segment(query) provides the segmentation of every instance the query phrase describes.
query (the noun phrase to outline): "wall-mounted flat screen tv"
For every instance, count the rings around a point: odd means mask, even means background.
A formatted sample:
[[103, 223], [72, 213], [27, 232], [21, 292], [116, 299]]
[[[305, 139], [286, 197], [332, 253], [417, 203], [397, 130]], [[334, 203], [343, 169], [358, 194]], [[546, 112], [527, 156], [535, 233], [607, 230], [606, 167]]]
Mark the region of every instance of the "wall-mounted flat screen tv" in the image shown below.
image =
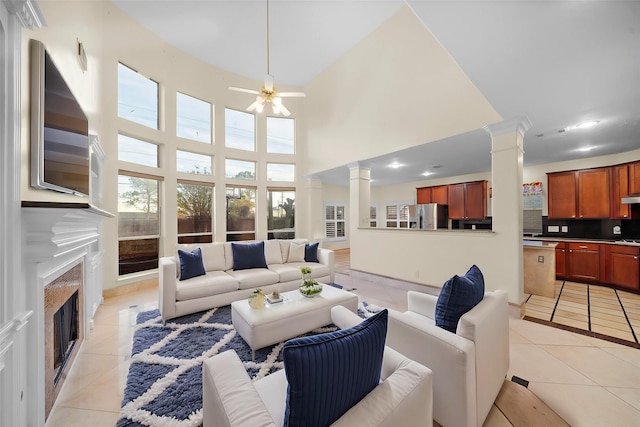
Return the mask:
[[31, 65], [31, 187], [46, 189], [83, 196], [89, 195], [90, 168], [89, 161], [90, 152], [88, 130], [88, 120], [81, 107], [42, 43], [31, 39], [30, 53]]

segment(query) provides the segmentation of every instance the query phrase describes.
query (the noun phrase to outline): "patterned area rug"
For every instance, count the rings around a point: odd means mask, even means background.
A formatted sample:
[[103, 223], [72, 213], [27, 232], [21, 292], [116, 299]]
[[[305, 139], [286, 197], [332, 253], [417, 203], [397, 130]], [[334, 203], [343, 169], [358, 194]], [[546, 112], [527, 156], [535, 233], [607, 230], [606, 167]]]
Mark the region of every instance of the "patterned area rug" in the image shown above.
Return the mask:
[[[117, 427], [132, 426], [155, 426], [196, 427], [202, 425], [202, 364], [204, 360], [226, 350], [233, 349], [237, 352], [251, 378], [258, 379], [283, 368], [281, 353], [282, 343], [256, 351], [255, 361], [252, 361], [251, 349], [236, 332], [231, 322], [231, 306], [226, 306], [177, 318], [163, 325], [158, 309], [138, 314], [133, 340], [131, 363], [121, 408], [121, 417], [117, 423]], [[360, 302], [358, 311], [362, 318], [380, 309]], [[336, 330], [336, 326], [331, 325], [309, 332], [314, 334]]]

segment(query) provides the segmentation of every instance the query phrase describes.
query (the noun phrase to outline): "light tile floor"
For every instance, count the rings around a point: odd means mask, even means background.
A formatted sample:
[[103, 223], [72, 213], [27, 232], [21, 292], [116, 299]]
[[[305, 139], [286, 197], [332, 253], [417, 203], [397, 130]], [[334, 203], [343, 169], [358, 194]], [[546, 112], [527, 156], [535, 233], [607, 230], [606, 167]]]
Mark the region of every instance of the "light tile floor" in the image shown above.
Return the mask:
[[[510, 319], [510, 342], [511, 354], [509, 378], [514, 375], [530, 381], [529, 388], [572, 426], [640, 426], [640, 350], [515, 318]], [[107, 299], [95, 315], [95, 327], [83, 345], [66, 382], [47, 422], [48, 427], [90, 426], [95, 427], [114, 426], [117, 420], [129, 364], [132, 330], [137, 312], [157, 307], [157, 289], [151, 288]], [[369, 303], [402, 311], [406, 310], [406, 291], [397, 287], [360, 280], [338, 273], [335, 281], [355, 291], [361, 299]], [[511, 425], [495, 406], [484, 425], [492, 427]], [[640, 313], [634, 322], [640, 323]]]

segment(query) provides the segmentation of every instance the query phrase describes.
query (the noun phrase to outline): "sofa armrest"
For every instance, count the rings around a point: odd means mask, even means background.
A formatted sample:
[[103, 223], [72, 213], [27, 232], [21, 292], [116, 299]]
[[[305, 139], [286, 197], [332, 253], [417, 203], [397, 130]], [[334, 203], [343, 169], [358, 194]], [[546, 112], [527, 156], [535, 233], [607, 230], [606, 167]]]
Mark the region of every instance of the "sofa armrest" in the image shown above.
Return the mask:
[[431, 426], [433, 418], [433, 394], [432, 371], [424, 366], [407, 358], [387, 347], [385, 351], [385, 360], [382, 364], [389, 363], [395, 367], [390, 375], [365, 397], [335, 422], [332, 426], [345, 427], [357, 425], [393, 427], [403, 426], [414, 427]]
[[159, 309], [163, 320], [174, 318], [176, 314], [175, 307], [177, 286], [176, 288], [177, 274], [177, 267], [176, 263], [172, 257], [161, 257], [159, 260]]
[[[436, 326], [426, 319], [389, 309], [388, 329], [386, 344], [410, 359], [430, 368], [433, 372], [434, 404], [434, 418], [441, 425], [469, 426], [476, 424], [476, 393], [475, 346], [473, 342]], [[456, 402], [456, 411], [451, 411], [451, 402]]]
[[408, 311], [414, 312], [423, 316], [425, 316], [431, 319], [435, 319], [435, 309], [438, 297], [433, 295], [428, 294], [414, 291], [408, 291], [407, 294], [408, 307]]
[[252, 383], [241, 361], [234, 350], [228, 350], [207, 360], [203, 364], [203, 427], [275, 427], [276, 425]]
[[318, 254], [318, 260], [321, 264], [329, 266], [330, 270], [330, 279], [331, 283], [335, 283], [335, 256], [334, 251], [328, 249], [322, 248], [318, 248], [317, 256]]
[[331, 308], [331, 317], [332, 323], [336, 325], [339, 329], [347, 329], [355, 326], [363, 321], [364, 319], [345, 307], [340, 305]]

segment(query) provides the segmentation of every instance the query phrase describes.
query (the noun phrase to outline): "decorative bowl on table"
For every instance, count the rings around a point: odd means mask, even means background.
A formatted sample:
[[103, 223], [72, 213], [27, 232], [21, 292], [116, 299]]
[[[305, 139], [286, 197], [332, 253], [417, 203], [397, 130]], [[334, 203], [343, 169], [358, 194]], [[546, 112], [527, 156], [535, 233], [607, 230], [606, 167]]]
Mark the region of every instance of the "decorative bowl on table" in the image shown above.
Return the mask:
[[311, 298], [316, 296], [320, 294], [323, 289], [323, 285], [312, 279], [310, 280], [305, 280], [299, 287], [300, 293], [306, 297]]

